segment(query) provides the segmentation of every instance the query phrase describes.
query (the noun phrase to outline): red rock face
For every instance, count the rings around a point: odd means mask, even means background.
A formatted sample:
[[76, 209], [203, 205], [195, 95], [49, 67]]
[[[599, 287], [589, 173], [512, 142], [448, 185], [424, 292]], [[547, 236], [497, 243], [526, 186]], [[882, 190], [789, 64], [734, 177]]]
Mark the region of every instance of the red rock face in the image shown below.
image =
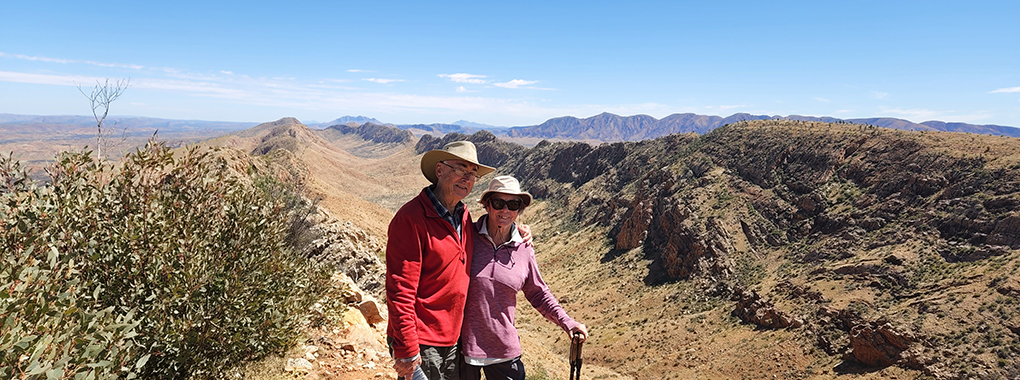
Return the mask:
[[619, 231], [615, 237], [615, 249], [629, 250], [642, 246], [647, 237], [648, 229], [651, 223], [652, 217], [652, 208], [647, 204], [648, 200], [644, 200], [636, 199], [629, 211], [625, 216], [620, 226]]
[[901, 353], [909, 348], [913, 340], [908, 334], [896, 331], [890, 324], [871, 323], [857, 325], [851, 331], [850, 340], [852, 349], [851, 354], [857, 361], [872, 367], [882, 367], [895, 364], [903, 360]]
[[708, 218], [704, 221], [692, 221], [690, 216], [692, 212], [685, 206], [668, 201], [657, 204], [652, 213], [652, 218], [647, 234], [646, 248], [659, 257], [669, 277], [675, 279], [686, 279], [700, 272], [725, 275], [730, 271], [720, 261], [729, 252], [733, 250], [728, 232], [714, 219]]

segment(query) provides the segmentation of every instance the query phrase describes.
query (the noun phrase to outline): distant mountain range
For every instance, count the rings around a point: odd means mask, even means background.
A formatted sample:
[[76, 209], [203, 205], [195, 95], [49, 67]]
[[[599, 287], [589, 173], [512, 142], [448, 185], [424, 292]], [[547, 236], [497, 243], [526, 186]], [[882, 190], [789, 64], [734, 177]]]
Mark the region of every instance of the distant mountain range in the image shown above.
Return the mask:
[[[933, 121], [918, 123], [896, 118], [867, 118], [845, 119], [796, 115], [782, 116], [757, 115], [739, 113], [724, 117], [689, 113], [675, 114], [659, 119], [646, 115], [622, 116], [609, 113], [603, 113], [587, 118], [579, 118], [568, 116], [550, 119], [541, 124], [530, 126], [502, 127], [460, 120], [453, 123], [413, 124], [396, 125], [365, 116], [344, 116], [325, 123], [309, 123], [309, 127], [323, 129], [338, 125], [360, 125], [371, 124], [392, 126], [412, 132], [416, 136], [428, 134], [441, 136], [450, 133], [472, 134], [481, 130], [487, 130], [498, 136], [514, 138], [576, 140], [613, 142], [646, 140], [677, 133], [690, 133], [705, 134], [724, 125], [746, 120], [789, 120], [863, 124], [902, 130], [962, 132], [1013, 137], [1020, 137], [1020, 128], [996, 125], [979, 125], [964, 123]], [[138, 117], [111, 117], [107, 123], [127, 130], [131, 134], [150, 134], [157, 130], [162, 135], [200, 131], [235, 131], [253, 127], [256, 123], [202, 121], [194, 120], [174, 120]], [[44, 116], [0, 114], [0, 132], [7, 132], [9, 138], [25, 129], [50, 130], [88, 135], [94, 133], [94, 118], [87, 116]]]
[[903, 130], [961, 132], [1014, 137], [1020, 137], [1020, 128], [996, 125], [980, 125], [964, 123], [933, 121], [918, 123], [896, 118], [865, 118], [843, 119], [833, 117], [758, 115], [738, 113], [725, 117], [689, 113], [675, 114], [659, 119], [646, 115], [622, 116], [609, 113], [603, 113], [587, 118], [578, 118], [570, 116], [554, 118], [538, 125], [529, 126], [501, 127], [461, 120], [448, 124], [443, 123], [425, 124], [396, 124], [383, 123], [371, 118], [346, 116], [329, 123], [329, 125], [343, 124], [338, 121], [353, 121], [360, 125], [370, 121], [374, 124], [394, 126], [409, 131], [418, 136], [426, 134], [443, 135], [450, 133], [471, 134], [480, 130], [487, 130], [498, 136], [517, 138], [578, 140], [614, 142], [646, 140], [677, 133], [690, 133], [705, 134], [724, 125], [747, 120], [789, 120], [860, 124]]
[[[249, 122], [230, 122], [191, 120], [177, 120], [142, 117], [115, 117], [111, 116], [105, 121], [104, 126], [116, 129], [124, 129], [130, 134], [150, 134], [157, 131], [162, 135], [177, 133], [189, 133], [197, 131], [235, 131], [250, 128], [258, 124]], [[12, 133], [20, 133], [24, 128], [36, 131], [43, 129], [61, 133], [75, 133], [76, 129], [80, 134], [93, 135], [96, 122], [92, 116], [65, 115], [46, 116], [7, 114], [0, 114], [0, 131], [6, 131]]]
[[496, 126], [473, 122], [465, 120], [459, 120], [450, 124], [459, 125], [468, 128], [474, 128], [480, 130], [488, 130], [492, 132], [509, 129], [506, 127]]
[[659, 119], [647, 115], [621, 116], [609, 113], [603, 113], [589, 118], [580, 119], [570, 116], [551, 119], [539, 125], [509, 128], [505, 133], [507, 137], [521, 137], [574, 140], [623, 141], [635, 141], [655, 138], [676, 133], [691, 133], [704, 134], [722, 126], [744, 120], [779, 120], [783, 119], [821, 122], [863, 124], [903, 130], [963, 132], [1014, 137], [1020, 137], [1020, 128], [995, 125], [978, 125], [963, 123], [950, 123], [939, 121], [928, 121], [917, 124], [904, 119], [887, 118], [838, 119], [830, 117], [753, 115], [744, 113], [739, 113], [726, 117], [699, 115], [691, 113], [675, 114]]
[[312, 123], [304, 124], [310, 127], [321, 128], [330, 127], [336, 125], [345, 125], [352, 122], [361, 125], [368, 123], [383, 125], [387, 124], [376, 119], [358, 115], [360, 116], [344, 116], [325, 123]]

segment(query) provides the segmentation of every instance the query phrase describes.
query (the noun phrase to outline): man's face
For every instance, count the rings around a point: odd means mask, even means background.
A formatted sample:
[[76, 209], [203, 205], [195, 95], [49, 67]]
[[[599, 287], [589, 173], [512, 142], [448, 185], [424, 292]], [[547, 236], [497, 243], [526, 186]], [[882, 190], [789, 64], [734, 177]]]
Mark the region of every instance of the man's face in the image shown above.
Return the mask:
[[454, 197], [456, 201], [461, 201], [470, 193], [478, 177], [476, 177], [479, 166], [475, 164], [462, 160], [446, 160], [437, 163], [436, 170], [438, 186], [448, 190]]

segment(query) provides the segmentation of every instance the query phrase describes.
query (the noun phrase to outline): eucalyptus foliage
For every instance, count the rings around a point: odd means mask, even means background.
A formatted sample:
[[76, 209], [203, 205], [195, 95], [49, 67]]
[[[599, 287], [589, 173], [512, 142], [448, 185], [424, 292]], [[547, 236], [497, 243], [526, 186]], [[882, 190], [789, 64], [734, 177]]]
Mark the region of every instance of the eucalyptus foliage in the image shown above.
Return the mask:
[[126, 157], [118, 168], [101, 165], [87, 152], [63, 154], [49, 171], [53, 182], [45, 187], [33, 184], [9, 158], [0, 162], [0, 246], [3, 258], [0, 275], [0, 378], [163, 378], [212, 377], [238, 363], [285, 350], [300, 330], [302, 316], [328, 284], [328, 272], [297, 254], [293, 246], [295, 226], [301, 226], [307, 207], [287, 184], [257, 173], [231, 174], [227, 160], [193, 149], [177, 155], [160, 144], [152, 144]]

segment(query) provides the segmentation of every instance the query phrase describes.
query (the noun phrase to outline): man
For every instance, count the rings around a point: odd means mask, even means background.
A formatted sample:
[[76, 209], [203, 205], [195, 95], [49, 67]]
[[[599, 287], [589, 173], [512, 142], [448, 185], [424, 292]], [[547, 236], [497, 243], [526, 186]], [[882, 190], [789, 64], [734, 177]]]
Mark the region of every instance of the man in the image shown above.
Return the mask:
[[458, 340], [461, 328], [469, 280], [467, 271], [473, 239], [472, 220], [462, 201], [472, 190], [478, 177], [491, 173], [495, 169], [478, 163], [475, 145], [467, 141], [450, 142], [441, 150], [433, 150], [426, 153], [421, 160], [421, 172], [433, 183], [397, 212], [389, 225], [386, 252], [387, 273], [386, 278], [387, 303], [389, 314], [387, 335], [390, 343], [398, 376], [408, 379], [458, 379], [459, 373]]

